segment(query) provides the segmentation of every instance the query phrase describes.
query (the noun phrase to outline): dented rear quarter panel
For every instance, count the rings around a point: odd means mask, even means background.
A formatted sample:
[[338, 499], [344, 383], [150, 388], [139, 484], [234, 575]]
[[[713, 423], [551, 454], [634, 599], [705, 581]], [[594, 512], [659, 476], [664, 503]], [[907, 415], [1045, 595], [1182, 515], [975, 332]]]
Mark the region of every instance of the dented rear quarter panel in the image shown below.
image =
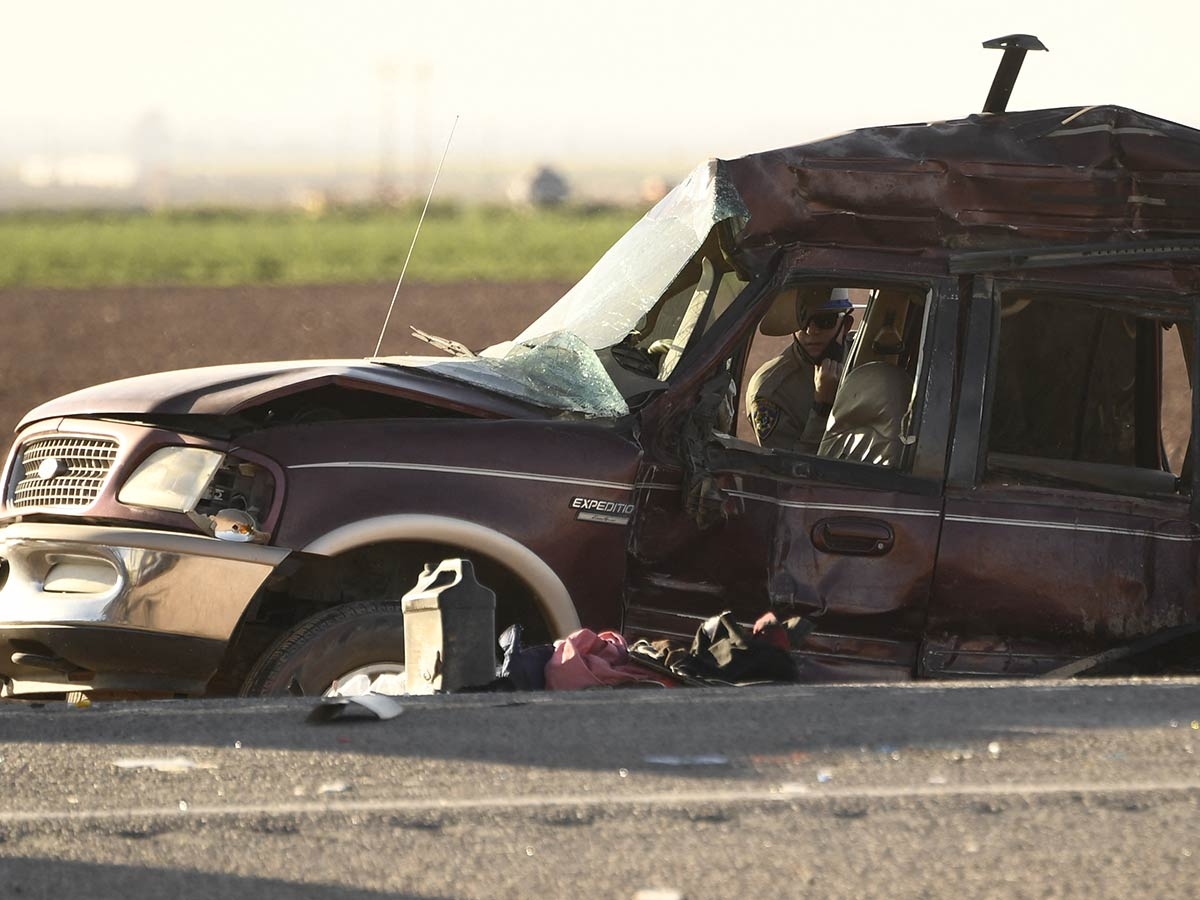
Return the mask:
[[1063, 642], [1093, 652], [1115, 643], [1132, 640], [1166, 628], [1200, 621], [1200, 581], [1197, 576], [1200, 533], [1190, 521], [1187, 498], [1157, 500], [1011, 487], [1001, 491], [984, 487], [965, 495], [954, 492], [948, 497], [928, 631]]

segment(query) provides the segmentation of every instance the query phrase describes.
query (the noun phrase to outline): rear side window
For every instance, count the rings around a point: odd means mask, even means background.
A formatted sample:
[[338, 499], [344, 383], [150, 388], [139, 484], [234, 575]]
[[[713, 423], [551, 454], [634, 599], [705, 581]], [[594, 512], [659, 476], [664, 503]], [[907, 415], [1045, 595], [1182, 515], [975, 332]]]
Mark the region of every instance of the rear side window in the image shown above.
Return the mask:
[[1007, 294], [1001, 298], [998, 358], [992, 389], [986, 477], [992, 482], [1090, 487], [1097, 490], [1136, 494], [1181, 493], [1180, 479], [1190, 431], [1190, 380], [1180, 335], [1191, 332], [1188, 320], [1141, 314], [1132, 309], [1059, 296]]

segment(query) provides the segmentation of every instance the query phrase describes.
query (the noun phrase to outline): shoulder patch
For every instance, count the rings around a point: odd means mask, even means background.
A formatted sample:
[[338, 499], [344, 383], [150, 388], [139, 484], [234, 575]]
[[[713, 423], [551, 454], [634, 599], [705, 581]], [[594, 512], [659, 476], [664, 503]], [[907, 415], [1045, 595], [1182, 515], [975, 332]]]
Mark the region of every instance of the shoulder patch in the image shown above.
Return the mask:
[[781, 412], [778, 406], [767, 401], [759, 400], [755, 404], [752, 414], [751, 421], [760, 444], [767, 440], [778, 424], [781, 417]]

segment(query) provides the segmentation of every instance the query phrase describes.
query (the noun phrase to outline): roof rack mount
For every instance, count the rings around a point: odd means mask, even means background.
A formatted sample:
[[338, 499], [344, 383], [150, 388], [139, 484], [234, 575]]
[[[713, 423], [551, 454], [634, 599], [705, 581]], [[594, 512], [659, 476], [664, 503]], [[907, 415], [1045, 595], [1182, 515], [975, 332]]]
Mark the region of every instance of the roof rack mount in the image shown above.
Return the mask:
[[987, 49], [1003, 49], [1004, 53], [995, 75], [988, 95], [983, 108], [984, 113], [1004, 113], [1027, 51], [1032, 50], [1049, 51], [1036, 36], [1025, 34], [1014, 34], [985, 41], [982, 46]]

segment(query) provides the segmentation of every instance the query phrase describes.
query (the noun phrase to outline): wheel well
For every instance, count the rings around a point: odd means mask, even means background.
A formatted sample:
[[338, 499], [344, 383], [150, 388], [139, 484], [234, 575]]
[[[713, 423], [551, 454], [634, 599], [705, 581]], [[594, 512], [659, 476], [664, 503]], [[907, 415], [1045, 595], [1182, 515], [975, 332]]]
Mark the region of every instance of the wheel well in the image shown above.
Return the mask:
[[524, 642], [531, 644], [548, 642], [553, 637], [548, 619], [531, 587], [497, 559], [460, 547], [432, 542], [395, 541], [357, 547], [331, 557], [309, 555], [294, 559], [287, 572], [269, 579], [248, 606], [234, 632], [223, 659], [207, 690], [210, 695], [236, 694], [252, 665], [273, 643], [305, 619], [328, 608], [362, 600], [388, 599], [397, 602], [413, 587], [424, 565], [455, 557], [471, 559], [479, 583], [496, 592], [496, 635], [515, 622], [525, 626]]

